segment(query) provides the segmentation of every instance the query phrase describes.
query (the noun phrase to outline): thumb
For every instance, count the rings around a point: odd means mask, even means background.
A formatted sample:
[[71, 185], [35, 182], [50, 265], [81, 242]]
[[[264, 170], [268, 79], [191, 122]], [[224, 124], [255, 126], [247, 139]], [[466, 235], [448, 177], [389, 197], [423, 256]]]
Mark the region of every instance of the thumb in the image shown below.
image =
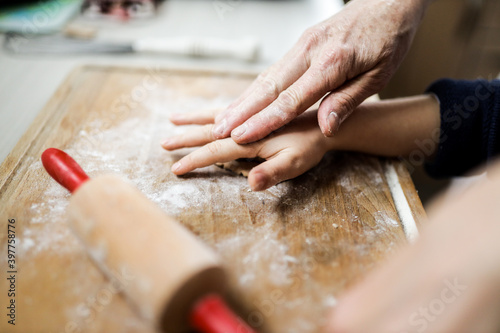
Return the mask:
[[248, 178], [249, 185], [253, 191], [261, 191], [266, 189], [283, 181], [294, 178], [304, 173], [314, 166], [319, 163], [319, 160], [307, 156], [299, 157], [287, 151], [282, 151], [277, 155], [253, 168], [250, 172]]
[[338, 130], [342, 122], [349, 117], [356, 107], [369, 97], [383, 88], [383, 84], [368, 73], [349, 81], [323, 98], [318, 109], [318, 122], [323, 134], [329, 137], [334, 135]]

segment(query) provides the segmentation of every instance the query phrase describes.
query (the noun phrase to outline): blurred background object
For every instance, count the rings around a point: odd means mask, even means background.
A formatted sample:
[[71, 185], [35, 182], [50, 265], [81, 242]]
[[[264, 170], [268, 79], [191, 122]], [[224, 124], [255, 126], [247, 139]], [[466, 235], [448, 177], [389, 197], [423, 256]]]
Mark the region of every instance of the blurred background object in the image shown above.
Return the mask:
[[439, 0], [432, 3], [416, 35], [414, 42], [400, 68], [389, 84], [380, 94], [384, 98], [412, 95], [421, 93], [433, 81], [442, 77], [449, 77], [459, 79], [475, 79], [480, 77], [488, 79], [496, 78], [500, 70], [500, 0]]
[[121, 20], [127, 20], [131, 18], [147, 18], [153, 16], [157, 7], [161, 0], [85, 0], [82, 6], [82, 11], [83, 15], [90, 18], [107, 17], [115, 18]]
[[[500, 72], [500, 0], [438, 0], [431, 4], [416, 35], [409, 52], [399, 69], [386, 87], [380, 94], [381, 98], [389, 98], [414, 95], [422, 93], [431, 83], [439, 78], [447, 77], [458, 79], [475, 79], [482, 78], [490, 80], [496, 78]], [[414, 165], [412, 175], [418, 191], [424, 205], [438, 192], [449, 186], [451, 180], [436, 180], [427, 176], [422, 166]], [[452, 186], [462, 188], [467, 181], [463, 179], [459, 179], [460, 186]]]
[[155, 15], [158, 6], [162, 0], [58, 0], [36, 1], [25, 1], [0, 1], [0, 31], [7, 32], [14, 32], [26, 34], [44, 34], [57, 32], [62, 30], [68, 22], [81, 12], [83, 17], [90, 19], [111, 19], [121, 21], [127, 21], [130, 19], [139, 19], [150, 18]]
[[41, 34], [57, 32], [63, 29], [64, 25], [77, 14], [81, 5], [81, 0], [49, 0], [47, 1], [4, 1], [0, 2], [0, 32], [12, 31], [25, 34]]
[[148, 37], [125, 42], [94, 41], [90, 33], [82, 35], [82, 31], [74, 28], [70, 30], [66, 29], [64, 34], [51, 35], [28, 38], [24, 35], [11, 32], [5, 34], [4, 47], [8, 52], [23, 54], [56, 54], [60, 55], [86, 53], [93, 54], [151, 53], [162, 55], [173, 55], [212, 58], [231, 58], [246, 61], [257, 61], [259, 52], [259, 41], [253, 38], [243, 38], [236, 40], [209, 38], [179, 37], [161, 38]]

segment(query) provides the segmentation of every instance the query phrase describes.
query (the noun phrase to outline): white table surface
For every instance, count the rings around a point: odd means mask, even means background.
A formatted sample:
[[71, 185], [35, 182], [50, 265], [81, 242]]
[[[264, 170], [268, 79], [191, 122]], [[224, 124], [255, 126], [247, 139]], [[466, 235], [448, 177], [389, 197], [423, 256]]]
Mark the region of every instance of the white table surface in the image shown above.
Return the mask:
[[[92, 23], [99, 28], [99, 39], [128, 40], [148, 36], [206, 36], [232, 39], [247, 36], [257, 37], [261, 42], [261, 58], [254, 63], [223, 59], [199, 59], [186, 57], [127, 54], [117, 56], [89, 55], [42, 56], [26, 55], [11, 55], [0, 49], [0, 162], [2, 162], [68, 74], [77, 66], [87, 64], [196, 68], [204, 68], [230, 70], [251, 70], [260, 71], [279, 59], [290, 49], [306, 28], [332, 15], [342, 8], [342, 0], [277, 0], [273, 1], [211, 0], [167, 0], [162, 6], [157, 17], [151, 20], [131, 22], [127, 24], [104, 22]], [[214, 8], [218, 2], [232, 7], [221, 15]], [[1, 43], [4, 35], [0, 35]]]

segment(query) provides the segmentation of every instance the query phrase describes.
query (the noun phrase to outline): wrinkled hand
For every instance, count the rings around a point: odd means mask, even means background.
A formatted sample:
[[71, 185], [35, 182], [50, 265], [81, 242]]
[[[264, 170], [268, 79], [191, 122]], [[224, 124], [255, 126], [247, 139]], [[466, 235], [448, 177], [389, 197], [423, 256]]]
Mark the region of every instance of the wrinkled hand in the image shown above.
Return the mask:
[[236, 143], [249, 143], [260, 139], [289, 122], [324, 96], [318, 111], [318, 122], [324, 135], [331, 136], [337, 131], [340, 125], [361, 102], [384, 87], [401, 62], [408, 49], [425, 10], [428, 0], [354, 0], [335, 16], [307, 30], [296, 44], [282, 59], [262, 73], [244, 93], [216, 118], [213, 134], [216, 138], [224, 138], [231, 135]]
[[407, 248], [395, 258], [384, 265], [339, 299], [339, 304], [332, 314], [327, 332], [338, 333], [386, 333], [390, 332], [405, 333], [423, 332], [442, 333], [496, 333], [500, 331], [500, 246], [498, 239], [500, 234], [500, 208], [498, 204], [500, 196], [500, 163], [496, 163], [496, 176], [490, 175], [490, 179], [458, 198], [453, 198], [431, 214], [429, 224], [416, 244]]
[[184, 157], [172, 166], [172, 172], [179, 176], [195, 169], [211, 165], [218, 162], [222, 163], [231, 161], [240, 158], [251, 158], [260, 157], [266, 161], [255, 167], [249, 173], [248, 180], [250, 187], [255, 191], [264, 190], [282, 181], [299, 176], [319, 163], [328, 148], [328, 139], [323, 136], [317, 126], [315, 110], [305, 113], [285, 127], [262, 140], [251, 144], [243, 145], [237, 144], [230, 138], [217, 140], [213, 137], [212, 130], [215, 113], [194, 113], [187, 115], [175, 115], [171, 118], [172, 122], [178, 125], [193, 124], [200, 124], [205, 126], [191, 130], [184, 134], [169, 138], [161, 144], [167, 150], [174, 150], [187, 147], [203, 146]]

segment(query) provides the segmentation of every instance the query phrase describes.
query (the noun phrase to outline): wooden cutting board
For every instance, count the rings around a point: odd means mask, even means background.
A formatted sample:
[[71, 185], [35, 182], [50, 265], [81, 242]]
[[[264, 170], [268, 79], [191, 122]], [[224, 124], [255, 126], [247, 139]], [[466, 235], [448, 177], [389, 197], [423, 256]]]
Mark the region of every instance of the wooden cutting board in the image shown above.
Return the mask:
[[[424, 221], [425, 214], [408, 172], [401, 162], [353, 153], [329, 153], [318, 166], [300, 177], [280, 184], [264, 192], [250, 192], [246, 179], [214, 166], [201, 169], [182, 177], [176, 177], [169, 171], [171, 165], [189, 150], [170, 153], [159, 148], [161, 140], [184, 129], [173, 126], [167, 118], [170, 113], [224, 108], [253, 81], [254, 74], [175, 70], [117, 68], [86, 66], [74, 71], [59, 89], [0, 168], [0, 260], [3, 276], [8, 277], [7, 246], [9, 224], [15, 225], [15, 282], [16, 326], [8, 325], [5, 313], [11, 298], [6, 295], [11, 283], [4, 277], [0, 281], [1, 332], [155, 332], [154, 328], [138, 316], [133, 308], [123, 297], [119, 289], [128, 283], [136, 283], [131, 276], [118, 272], [114, 281], [106, 280], [67, 226], [65, 213], [69, 195], [44, 172], [39, 158], [43, 150], [50, 147], [62, 148], [75, 158], [91, 176], [107, 173], [121, 174], [218, 252], [230, 276], [230, 297], [246, 320], [260, 331], [275, 332], [317, 332], [339, 294], [406, 241], [405, 232]], [[400, 216], [406, 216], [404, 229]], [[151, 263], [161, 265], [161, 260]]]

